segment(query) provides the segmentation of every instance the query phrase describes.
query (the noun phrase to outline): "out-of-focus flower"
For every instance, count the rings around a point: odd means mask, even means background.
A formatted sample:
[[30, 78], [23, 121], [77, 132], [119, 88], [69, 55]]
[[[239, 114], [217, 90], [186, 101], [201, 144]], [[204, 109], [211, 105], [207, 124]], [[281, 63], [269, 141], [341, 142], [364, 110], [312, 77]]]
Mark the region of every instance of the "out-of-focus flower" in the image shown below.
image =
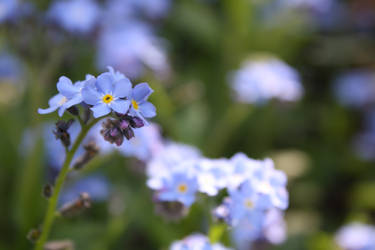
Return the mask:
[[231, 76], [231, 86], [235, 94], [236, 98], [239, 102], [261, 104], [273, 98], [283, 101], [297, 101], [303, 96], [303, 88], [300, 82], [298, 72], [282, 61], [276, 58], [269, 58], [267, 59], [249, 60], [244, 62], [242, 67]]
[[22, 64], [18, 58], [11, 54], [6, 52], [1, 52], [0, 55], [0, 105], [9, 105], [16, 102], [21, 98], [18, 98], [24, 89], [24, 86], [21, 81], [23, 77], [24, 69]]
[[192, 175], [196, 170], [196, 163], [200, 158], [200, 154], [199, 150], [191, 146], [186, 145], [182, 144], [172, 143], [167, 143], [158, 154], [154, 157], [148, 162], [146, 171], [148, 176], [147, 185], [151, 188], [155, 190], [161, 189], [163, 185], [163, 179], [170, 178], [171, 174], [177, 171], [183, 171], [187, 174]]
[[375, 100], [375, 72], [370, 71], [366, 70], [356, 70], [345, 73], [338, 76], [334, 83], [333, 88], [334, 93], [337, 99], [342, 105], [350, 107], [359, 108], [363, 107], [374, 102]]
[[155, 116], [156, 114], [156, 110], [155, 106], [151, 103], [147, 101], [148, 97], [153, 93], [153, 91], [149, 86], [147, 83], [140, 83], [133, 88], [132, 94], [131, 107], [130, 114], [135, 116], [140, 117], [146, 122], [145, 118], [151, 118]]
[[126, 114], [130, 106], [130, 100], [132, 89], [132, 85], [130, 81], [125, 76], [121, 79], [114, 79], [112, 72], [106, 72], [98, 76], [95, 83], [86, 84], [82, 91], [83, 100], [88, 104], [94, 106], [90, 108], [93, 112], [93, 116], [96, 118], [106, 115], [113, 110], [118, 113], [122, 114]]
[[369, 225], [357, 223], [354, 223], [347, 225], [340, 229], [337, 233], [335, 239], [338, 245], [344, 250], [371, 250], [375, 249], [375, 227]]
[[330, 10], [333, 4], [334, 0], [280, 0], [280, 5], [281, 3], [284, 7], [291, 8], [305, 9], [313, 11], [320, 13], [325, 13]]
[[176, 172], [171, 174], [168, 178], [164, 178], [162, 186], [160, 190], [158, 190], [157, 199], [163, 201], [177, 201], [183, 203], [187, 207], [191, 206], [195, 200], [195, 195], [198, 190], [198, 186], [196, 178], [183, 172]]
[[179, 241], [174, 242], [170, 247], [170, 250], [230, 250], [230, 249], [218, 243], [212, 244], [206, 236], [201, 234], [193, 234], [189, 236], [188, 236], [183, 239]]
[[61, 195], [60, 202], [63, 203], [69, 202], [79, 197], [81, 193], [85, 192], [89, 194], [91, 199], [97, 201], [103, 201], [109, 198], [110, 188], [109, 181], [104, 176], [100, 175], [92, 175], [80, 179], [68, 186], [63, 190]]
[[149, 27], [144, 24], [136, 22], [132, 22], [124, 24], [120, 24], [108, 27], [101, 33], [98, 43], [98, 51], [97, 64], [99, 68], [103, 68], [108, 65], [112, 65], [126, 74], [129, 78], [136, 78], [143, 74], [145, 66], [149, 68], [159, 76], [167, 75], [169, 71], [169, 65], [161, 40], [155, 36]]
[[18, 0], [3, 0], [1, 1], [0, 2], [0, 23], [8, 19], [14, 15], [15, 13], [16, 15], [17, 8], [19, 5], [20, 4]]
[[124, 141], [123, 145], [119, 149], [120, 153], [126, 156], [133, 156], [145, 162], [156, 156], [157, 153], [162, 150], [163, 146], [163, 142], [160, 134], [159, 127], [155, 124], [151, 123], [149, 126], [145, 126], [141, 128], [133, 130], [135, 135], [132, 139]]
[[263, 237], [269, 242], [273, 244], [280, 244], [285, 241], [286, 237], [286, 223], [283, 216], [284, 216], [283, 212], [277, 209], [272, 209], [266, 213], [265, 221], [263, 227]]
[[101, 13], [100, 8], [97, 3], [93, 0], [69, 0], [65, 1], [61, 0], [56, 0], [49, 9], [48, 13], [48, 17], [56, 22], [60, 25], [65, 29], [71, 32], [87, 33], [93, 30], [99, 19]]
[[[63, 76], [58, 79], [57, 88], [59, 93], [51, 98], [48, 103], [50, 107], [46, 109], [39, 108], [38, 111], [39, 114], [45, 114], [53, 112], [58, 109], [58, 113], [61, 118], [65, 110], [73, 106], [82, 102], [82, 96], [81, 91], [84, 85], [84, 82], [78, 81], [77, 83], [73, 84], [69, 78]], [[89, 78], [89, 81], [95, 80], [93, 78]]]

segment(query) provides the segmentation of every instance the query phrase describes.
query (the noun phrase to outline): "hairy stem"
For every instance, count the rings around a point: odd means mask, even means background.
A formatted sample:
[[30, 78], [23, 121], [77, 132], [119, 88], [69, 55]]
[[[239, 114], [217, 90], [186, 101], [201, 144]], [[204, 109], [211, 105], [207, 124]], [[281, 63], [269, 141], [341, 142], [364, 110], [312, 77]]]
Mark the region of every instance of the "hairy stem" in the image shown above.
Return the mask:
[[53, 223], [56, 215], [56, 209], [58, 201], [59, 195], [69, 170], [72, 160], [77, 150], [90, 129], [93, 126], [100, 120], [96, 119], [84, 126], [82, 126], [81, 131], [74, 143], [71, 150], [67, 151], [66, 157], [62, 168], [57, 178], [55, 183], [53, 195], [50, 197], [47, 210], [41, 230], [41, 235], [36, 244], [35, 250], [42, 250], [44, 245], [48, 238]]

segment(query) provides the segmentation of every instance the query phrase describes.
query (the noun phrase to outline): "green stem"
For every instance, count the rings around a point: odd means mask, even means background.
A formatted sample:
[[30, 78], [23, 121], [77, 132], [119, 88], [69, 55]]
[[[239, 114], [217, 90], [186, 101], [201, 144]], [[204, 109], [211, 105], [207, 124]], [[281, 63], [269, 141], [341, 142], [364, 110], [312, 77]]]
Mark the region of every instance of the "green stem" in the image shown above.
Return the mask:
[[90, 123], [82, 127], [81, 131], [73, 145], [70, 151], [67, 152], [65, 161], [61, 170], [58, 176], [54, 187], [54, 191], [52, 197], [50, 197], [48, 205], [47, 212], [45, 216], [43, 225], [41, 229], [41, 235], [36, 244], [35, 250], [42, 250], [44, 245], [48, 238], [53, 223], [56, 215], [55, 211], [56, 211], [57, 204], [60, 192], [64, 183], [66, 177], [69, 172], [69, 168], [73, 158], [77, 150], [90, 129], [93, 126], [100, 120], [96, 119]]

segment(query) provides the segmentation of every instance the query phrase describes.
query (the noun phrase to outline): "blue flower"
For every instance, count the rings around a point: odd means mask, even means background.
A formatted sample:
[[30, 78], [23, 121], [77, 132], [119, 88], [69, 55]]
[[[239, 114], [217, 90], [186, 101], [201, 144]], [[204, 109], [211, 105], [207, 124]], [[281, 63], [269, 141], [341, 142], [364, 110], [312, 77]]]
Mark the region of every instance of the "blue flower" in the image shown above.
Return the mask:
[[335, 239], [338, 245], [344, 250], [371, 250], [375, 249], [375, 226], [363, 224], [356, 222], [345, 226], [338, 231], [336, 235]]
[[267, 196], [262, 194], [257, 191], [255, 185], [250, 181], [246, 181], [241, 185], [239, 189], [229, 191], [230, 195], [229, 214], [231, 220], [231, 224], [235, 225], [244, 219], [248, 219], [251, 220], [252, 224], [257, 227], [260, 227], [264, 216], [264, 212], [272, 207], [271, 201]]
[[189, 176], [185, 173], [179, 173], [177, 172], [172, 174], [171, 178], [167, 178], [163, 180], [163, 185], [162, 189], [158, 192], [158, 199], [162, 201], [176, 201], [180, 202], [189, 208], [195, 200], [195, 195], [197, 191], [198, 187], [196, 178], [193, 176]]
[[132, 98], [131, 103], [132, 105], [130, 114], [136, 116], [137, 116], [145, 120], [145, 118], [151, 118], [155, 116], [156, 114], [156, 110], [155, 106], [151, 103], [147, 101], [148, 97], [153, 93], [153, 91], [149, 86], [147, 83], [140, 83], [134, 87], [132, 94]]
[[17, 8], [19, 4], [18, 0], [4, 0], [0, 1], [0, 22], [2, 22], [5, 20], [6, 20], [16, 13]]
[[123, 114], [127, 113], [129, 109], [131, 103], [130, 101], [132, 89], [132, 85], [130, 81], [126, 77], [118, 78], [116, 79], [111, 72], [107, 72], [98, 76], [96, 81], [86, 85], [82, 90], [82, 94], [84, 102], [90, 105], [94, 106], [90, 108], [93, 112], [93, 116], [96, 118], [107, 115], [112, 110], [118, 113]]
[[[59, 108], [58, 113], [61, 118], [65, 110], [73, 106], [82, 102], [82, 98], [81, 91], [85, 83], [84, 81], [73, 84], [69, 78], [63, 76], [58, 79], [57, 88], [59, 93], [51, 98], [48, 103], [49, 103], [49, 108], [45, 109], [38, 108], [38, 114], [45, 114], [53, 112]], [[92, 78], [89, 79], [92, 80]]]
[[218, 243], [212, 244], [208, 238], [207, 236], [200, 234], [193, 234], [186, 237], [182, 240], [173, 242], [171, 246], [170, 245], [170, 250], [230, 250], [230, 249]]
[[100, 14], [100, 10], [98, 5], [94, 1], [90, 0], [77, 0], [61, 1], [61, 0], [53, 3], [48, 12], [48, 16], [52, 19], [59, 23], [63, 28], [71, 32], [79, 32], [86, 33], [91, 31], [95, 26], [98, 20]]

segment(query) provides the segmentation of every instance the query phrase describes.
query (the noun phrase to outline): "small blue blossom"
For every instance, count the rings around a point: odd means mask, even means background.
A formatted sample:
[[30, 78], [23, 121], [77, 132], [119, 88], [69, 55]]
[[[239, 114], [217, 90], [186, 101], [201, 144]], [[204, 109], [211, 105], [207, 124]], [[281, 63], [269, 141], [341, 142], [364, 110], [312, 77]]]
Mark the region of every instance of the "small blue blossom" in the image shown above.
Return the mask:
[[86, 84], [82, 91], [82, 94], [84, 102], [90, 105], [94, 106], [90, 108], [93, 112], [93, 116], [96, 118], [109, 114], [112, 110], [118, 113], [123, 114], [127, 113], [131, 104], [130, 99], [132, 91], [132, 85], [130, 81], [125, 77], [120, 79], [116, 79], [111, 72], [107, 72], [98, 76], [96, 81], [94, 83]]
[[17, 0], [4, 0], [0, 1], [0, 23], [8, 19], [13, 15], [16, 13], [17, 8], [19, 4], [19, 1]]
[[163, 187], [159, 191], [157, 196], [159, 200], [164, 201], [176, 201], [180, 202], [189, 208], [195, 200], [195, 195], [198, 190], [198, 186], [196, 178], [193, 176], [189, 176], [185, 173], [181, 173], [175, 172], [177, 173], [172, 174], [170, 178], [165, 178], [163, 181]]
[[[58, 79], [57, 88], [59, 93], [51, 98], [48, 103], [49, 103], [49, 108], [45, 109], [38, 108], [38, 114], [45, 114], [53, 112], [58, 109], [58, 113], [61, 118], [65, 110], [73, 106], [82, 102], [82, 96], [81, 91], [83, 87], [85, 82], [78, 82], [73, 84], [69, 78], [63, 76]], [[92, 80], [92, 78], [89, 79]]]
[[338, 231], [335, 238], [337, 244], [344, 250], [371, 250], [375, 249], [375, 226], [358, 223], [352, 223], [345, 226]]
[[245, 61], [242, 67], [231, 76], [231, 86], [234, 91], [236, 99], [240, 102], [255, 104], [262, 104], [274, 98], [283, 101], [288, 101], [290, 102], [299, 100], [303, 94], [303, 89], [297, 71], [282, 61], [276, 58], [268, 58], [270, 59], [252, 60]]
[[58, 0], [53, 3], [48, 12], [48, 17], [49, 17], [57, 22], [65, 29], [71, 32], [77, 32], [86, 33], [92, 31], [96, 24], [99, 19], [100, 13], [100, 9], [97, 3], [93, 0], [72, 0], [64, 1]]
[[140, 83], [133, 88], [132, 94], [131, 107], [130, 114], [141, 118], [146, 121], [145, 117], [146, 118], [151, 118], [155, 116], [156, 114], [156, 110], [155, 106], [151, 103], [147, 101], [148, 97], [153, 93], [153, 91], [149, 86], [147, 83]]
[[230, 250], [230, 249], [218, 243], [212, 244], [209, 239], [205, 235], [199, 234], [193, 234], [183, 239], [182, 240], [173, 242], [171, 246], [170, 245], [170, 250]]

